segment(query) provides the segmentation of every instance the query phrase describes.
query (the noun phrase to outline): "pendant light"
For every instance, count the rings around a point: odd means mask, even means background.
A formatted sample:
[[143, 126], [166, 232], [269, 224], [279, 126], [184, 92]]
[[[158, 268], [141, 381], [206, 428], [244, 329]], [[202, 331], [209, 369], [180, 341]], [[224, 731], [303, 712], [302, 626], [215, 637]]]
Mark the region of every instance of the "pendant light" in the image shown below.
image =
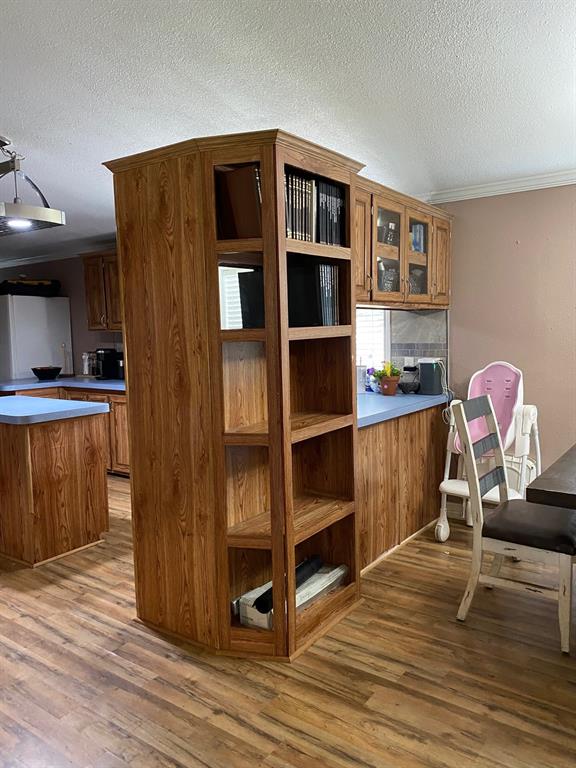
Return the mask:
[[[21, 169], [21, 161], [25, 158], [12, 150], [6, 148], [11, 145], [10, 140], [0, 136], [0, 153], [8, 159], [0, 163], [0, 180], [11, 174], [13, 175], [14, 191], [13, 202], [0, 202], [0, 236], [3, 236], [64, 225], [66, 221], [64, 212], [50, 207], [44, 195], [38, 187]], [[19, 195], [18, 184], [18, 178], [26, 181], [42, 200], [42, 206], [23, 204]]]

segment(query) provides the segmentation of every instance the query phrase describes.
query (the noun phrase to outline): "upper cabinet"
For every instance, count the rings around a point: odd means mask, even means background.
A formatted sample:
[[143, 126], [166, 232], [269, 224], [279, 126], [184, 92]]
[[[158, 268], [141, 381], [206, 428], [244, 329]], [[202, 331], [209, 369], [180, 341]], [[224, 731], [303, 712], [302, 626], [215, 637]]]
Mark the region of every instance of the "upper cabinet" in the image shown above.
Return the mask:
[[84, 275], [85, 283], [88, 326], [90, 330], [105, 330], [122, 331], [122, 325], [118, 267], [116, 251], [108, 251], [103, 253], [89, 254], [84, 257]]
[[356, 188], [354, 212], [354, 246], [356, 297], [358, 303], [371, 302], [393, 306], [420, 307], [448, 307], [450, 298], [450, 219], [434, 213], [434, 209], [428, 206], [412, 207], [417, 201], [397, 195], [393, 199], [377, 193], [377, 185], [371, 183], [372, 191]]

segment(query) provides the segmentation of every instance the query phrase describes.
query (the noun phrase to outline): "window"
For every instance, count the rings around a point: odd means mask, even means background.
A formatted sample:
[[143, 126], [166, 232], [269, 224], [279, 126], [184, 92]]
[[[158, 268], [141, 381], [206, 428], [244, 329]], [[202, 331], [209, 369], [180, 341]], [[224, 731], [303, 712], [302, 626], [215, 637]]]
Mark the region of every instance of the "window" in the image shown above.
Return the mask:
[[222, 329], [239, 329], [243, 328], [242, 308], [238, 275], [242, 273], [254, 271], [248, 268], [228, 267], [219, 267], [220, 309]]
[[356, 310], [356, 359], [358, 365], [380, 368], [384, 360], [390, 360], [391, 354], [390, 329], [390, 311], [382, 309], [368, 309], [362, 308]]

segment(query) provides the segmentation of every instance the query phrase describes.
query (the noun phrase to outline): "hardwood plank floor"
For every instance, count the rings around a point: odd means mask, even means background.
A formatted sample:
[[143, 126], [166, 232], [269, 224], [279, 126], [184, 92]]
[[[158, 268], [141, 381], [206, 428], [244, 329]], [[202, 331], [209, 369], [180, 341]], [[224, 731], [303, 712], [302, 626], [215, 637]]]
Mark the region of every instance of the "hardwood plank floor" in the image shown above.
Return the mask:
[[[364, 603], [293, 664], [254, 662], [212, 656], [165, 640], [135, 621], [128, 480], [110, 479], [111, 527], [105, 544], [31, 571], [0, 560], [0, 766], [15, 768], [151, 768], [171, 766], [223, 768], [352, 768], [463, 768], [559, 768], [576, 766], [576, 661], [560, 654], [555, 605], [540, 599], [480, 589], [465, 626], [454, 619], [468, 571], [470, 531], [456, 524], [451, 541], [438, 545], [429, 530], [389, 557], [363, 578]], [[534, 576], [550, 584], [552, 576], [534, 565]], [[530, 570], [525, 565], [511, 565], [515, 571]]]

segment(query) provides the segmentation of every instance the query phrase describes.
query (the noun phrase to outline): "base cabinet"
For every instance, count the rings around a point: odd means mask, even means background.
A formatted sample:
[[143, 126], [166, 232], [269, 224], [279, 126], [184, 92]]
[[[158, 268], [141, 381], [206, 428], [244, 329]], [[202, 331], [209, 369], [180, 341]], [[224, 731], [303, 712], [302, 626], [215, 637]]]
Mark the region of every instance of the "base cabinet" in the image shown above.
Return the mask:
[[442, 419], [442, 408], [436, 407], [360, 429], [358, 433], [358, 500], [360, 567], [365, 568], [387, 551], [415, 533], [438, 516], [440, 505], [439, 485], [442, 479], [447, 435], [447, 429]]

